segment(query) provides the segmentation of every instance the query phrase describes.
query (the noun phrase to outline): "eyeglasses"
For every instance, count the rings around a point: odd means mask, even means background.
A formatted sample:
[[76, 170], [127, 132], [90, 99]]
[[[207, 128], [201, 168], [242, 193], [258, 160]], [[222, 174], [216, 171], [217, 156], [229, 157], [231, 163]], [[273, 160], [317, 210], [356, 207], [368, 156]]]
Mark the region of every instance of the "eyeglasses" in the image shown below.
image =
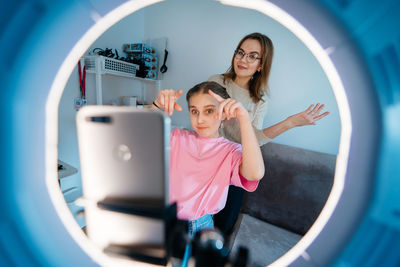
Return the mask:
[[249, 53], [245, 53], [243, 50], [239, 49], [240, 50], [235, 50], [234, 54], [236, 59], [240, 60], [241, 59], [245, 56], [246, 56], [246, 61], [249, 63], [253, 63], [258, 59], [262, 59], [256, 56], [258, 55], [258, 54], [254, 52]]

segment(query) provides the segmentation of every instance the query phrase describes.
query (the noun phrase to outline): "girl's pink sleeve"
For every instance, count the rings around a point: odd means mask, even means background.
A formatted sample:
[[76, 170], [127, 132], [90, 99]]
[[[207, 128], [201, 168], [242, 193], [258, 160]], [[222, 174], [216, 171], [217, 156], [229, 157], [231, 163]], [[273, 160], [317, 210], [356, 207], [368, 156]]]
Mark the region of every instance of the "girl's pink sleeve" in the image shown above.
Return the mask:
[[241, 187], [242, 188], [249, 192], [252, 192], [256, 190], [258, 186], [259, 182], [260, 181], [250, 181], [248, 180], [240, 174], [239, 168], [242, 161], [242, 153], [240, 149], [239, 149], [232, 152], [232, 168], [231, 179], [230, 183], [235, 186]]

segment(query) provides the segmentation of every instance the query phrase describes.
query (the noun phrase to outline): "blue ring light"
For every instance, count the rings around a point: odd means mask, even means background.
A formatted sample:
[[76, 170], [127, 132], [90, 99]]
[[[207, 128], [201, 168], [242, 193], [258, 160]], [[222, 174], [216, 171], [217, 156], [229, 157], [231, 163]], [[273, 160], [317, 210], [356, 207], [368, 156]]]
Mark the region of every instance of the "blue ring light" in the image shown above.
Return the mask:
[[[399, 25], [400, 3], [395, 0], [365, 1], [357, 0], [241, 1], [221, 0], [222, 3], [257, 9], [277, 20], [299, 37], [316, 57], [325, 71], [337, 98], [342, 124], [342, 132], [334, 188], [322, 213], [314, 225], [299, 243], [272, 265], [309, 266], [398, 266], [400, 262], [400, 131], [400, 29]], [[72, 1], [61, 0], [57, 1], [2, 1], [3, 13], [0, 17], [0, 46], [3, 53], [0, 73], [1, 89], [1, 157], [0, 202], [2, 214], [0, 218], [0, 266], [47, 266], [90, 266], [107, 265], [107, 258], [88, 242], [69, 212], [57, 183], [57, 108], [64, 86], [78, 59], [95, 39], [115, 23], [136, 10], [159, 1], [104, 1], [100, 0]]]

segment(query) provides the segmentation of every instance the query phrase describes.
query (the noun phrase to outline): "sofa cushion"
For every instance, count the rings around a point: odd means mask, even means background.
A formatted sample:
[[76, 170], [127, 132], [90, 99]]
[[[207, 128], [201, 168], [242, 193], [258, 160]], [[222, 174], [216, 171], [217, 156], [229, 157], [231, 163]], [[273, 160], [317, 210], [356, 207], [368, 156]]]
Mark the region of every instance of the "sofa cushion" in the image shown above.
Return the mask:
[[240, 226], [238, 231], [232, 248], [231, 254], [234, 258], [240, 246], [247, 248], [249, 252], [248, 266], [256, 267], [269, 265], [283, 255], [299, 241], [302, 237], [302, 236], [255, 218], [247, 214], [243, 214]]
[[241, 211], [264, 221], [286, 229], [302, 235], [304, 235], [316, 219], [323, 207], [330, 193], [333, 182], [336, 159], [336, 155], [327, 154], [270, 142], [261, 147], [265, 165], [265, 175], [255, 192], [246, 194], [244, 203]]

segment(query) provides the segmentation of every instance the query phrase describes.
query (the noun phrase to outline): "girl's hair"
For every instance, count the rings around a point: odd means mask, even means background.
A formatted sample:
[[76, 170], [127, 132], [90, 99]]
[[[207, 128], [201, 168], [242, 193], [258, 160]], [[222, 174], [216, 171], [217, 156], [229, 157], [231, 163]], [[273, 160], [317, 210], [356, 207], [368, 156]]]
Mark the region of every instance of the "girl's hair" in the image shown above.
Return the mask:
[[[261, 70], [256, 72], [251, 79], [249, 83], [249, 92], [253, 102], [257, 103], [261, 100], [264, 93], [269, 94], [269, 87], [268, 83], [272, 62], [274, 50], [273, 43], [266, 35], [257, 32], [246, 35], [238, 44], [236, 50], [240, 49], [243, 42], [249, 39], [257, 40], [261, 46], [261, 57], [260, 62]], [[231, 65], [228, 70], [224, 75], [224, 84], [227, 78], [232, 80], [232, 81], [236, 78], [236, 74], [234, 70], [234, 62], [235, 54], [234, 54], [231, 61]]]
[[205, 81], [207, 82], [203, 82], [196, 85], [187, 92], [186, 97], [187, 102], [189, 103], [190, 98], [195, 95], [200, 93], [207, 94], [209, 90], [220, 96], [225, 99], [230, 98], [229, 94], [227, 93], [226, 88], [215, 82], [211, 81]]

